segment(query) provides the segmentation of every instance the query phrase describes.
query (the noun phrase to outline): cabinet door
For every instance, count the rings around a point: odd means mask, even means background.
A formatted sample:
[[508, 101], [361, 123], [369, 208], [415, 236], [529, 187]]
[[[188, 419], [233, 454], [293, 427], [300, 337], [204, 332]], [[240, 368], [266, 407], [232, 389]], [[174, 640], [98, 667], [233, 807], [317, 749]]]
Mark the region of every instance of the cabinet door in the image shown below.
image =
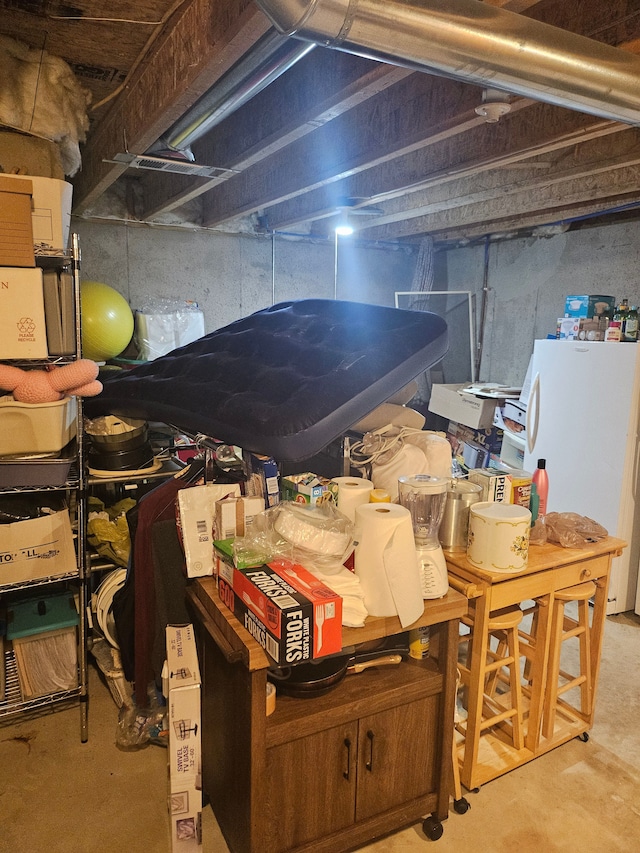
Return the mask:
[[436, 763], [437, 747], [439, 735], [438, 716], [439, 696], [432, 696], [360, 719], [359, 734], [358, 782], [356, 800], [356, 821], [363, 820], [422, 795], [434, 792], [437, 784]]
[[261, 848], [267, 853], [277, 853], [350, 826], [354, 822], [355, 807], [357, 744], [357, 723], [350, 723], [267, 749], [265, 782], [267, 821], [270, 831]]

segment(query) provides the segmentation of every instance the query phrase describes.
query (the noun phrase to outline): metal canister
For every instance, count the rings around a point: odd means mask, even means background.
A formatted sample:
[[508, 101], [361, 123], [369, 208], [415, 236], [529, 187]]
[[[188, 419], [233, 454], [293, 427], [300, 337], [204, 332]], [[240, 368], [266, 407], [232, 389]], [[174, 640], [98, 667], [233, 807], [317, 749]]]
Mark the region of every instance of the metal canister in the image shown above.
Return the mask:
[[439, 530], [439, 541], [444, 550], [465, 552], [467, 548], [467, 542], [469, 518], [469, 509], [475, 503], [481, 500], [482, 487], [465, 479], [452, 479], [447, 491], [443, 518]]

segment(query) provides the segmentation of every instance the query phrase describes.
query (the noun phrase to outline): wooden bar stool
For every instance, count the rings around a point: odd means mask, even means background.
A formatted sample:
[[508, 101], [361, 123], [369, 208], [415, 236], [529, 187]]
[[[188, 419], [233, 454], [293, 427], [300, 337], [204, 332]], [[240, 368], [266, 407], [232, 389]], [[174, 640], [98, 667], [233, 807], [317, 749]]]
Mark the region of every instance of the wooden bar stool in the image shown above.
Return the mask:
[[[522, 619], [522, 610], [517, 606], [509, 606], [491, 613], [488, 622], [486, 648], [482, 650], [480, 670], [477, 681], [484, 687], [476, 709], [468, 708], [468, 715], [475, 714], [478, 721], [477, 729], [480, 734], [490, 728], [496, 727], [503, 723], [508, 723], [509, 735], [515, 749], [522, 749], [524, 745], [523, 724], [523, 708], [520, 666], [520, 650], [518, 634], [518, 627]], [[470, 644], [478, 640], [473, 633], [473, 619], [464, 616], [461, 621], [471, 629], [469, 634], [460, 636], [460, 642]], [[509, 685], [509, 707], [504, 706], [498, 699], [497, 687], [501, 681]], [[470, 659], [470, 649], [468, 645], [466, 664], [459, 661], [458, 665], [464, 685], [468, 686], [470, 674], [468, 663]], [[462, 721], [457, 724], [457, 730], [466, 735], [466, 723]], [[491, 637], [498, 639], [496, 651], [491, 649]], [[508, 675], [503, 674], [506, 668]]]
[[[547, 685], [544, 707], [542, 731], [543, 737], [548, 738], [553, 736], [557, 707], [566, 708], [575, 716], [576, 712], [588, 722], [592, 709], [593, 682], [591, 670], [591, 643], [589, 617], [589, 600], [595, 595], [596, 587], [595, 582], [589, 581], [555, 592], [551, 622], [551, 628]], [[579, 671], [576, 675], [561, 669], [561, 656], [563, 643], [572, 638], [577, 638], [579, 643]], [[579, 708], [559, 699], [560, 695], [578, 686], [580, 687], [580, 701]], [[564, 608], [569, 602], [577, 602], [578, 609], [577, 620], [567, 616]]]

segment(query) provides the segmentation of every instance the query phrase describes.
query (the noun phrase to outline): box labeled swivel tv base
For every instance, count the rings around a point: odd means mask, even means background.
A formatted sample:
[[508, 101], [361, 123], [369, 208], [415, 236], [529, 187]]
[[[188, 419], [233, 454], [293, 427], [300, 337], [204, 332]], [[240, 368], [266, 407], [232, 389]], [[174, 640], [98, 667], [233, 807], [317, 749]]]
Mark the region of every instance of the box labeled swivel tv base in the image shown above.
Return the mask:
[[286, 665], [337, 653], [342, 650], [342, 598], [299, 564], [284, 560], [275, 560], [270, 563], [254, 568], [238, 569], [225, 563], [221, 567], [218, 581], [220, 598], [277, 664]]
[[199, 853], [202, 849], [201, 815], [202, 807], [201, 705], [201, 679], [193, 625], [166, 625], [166, 663], [165, 667], [168, 727], [168, 804], [171, 829], [172, 852]]

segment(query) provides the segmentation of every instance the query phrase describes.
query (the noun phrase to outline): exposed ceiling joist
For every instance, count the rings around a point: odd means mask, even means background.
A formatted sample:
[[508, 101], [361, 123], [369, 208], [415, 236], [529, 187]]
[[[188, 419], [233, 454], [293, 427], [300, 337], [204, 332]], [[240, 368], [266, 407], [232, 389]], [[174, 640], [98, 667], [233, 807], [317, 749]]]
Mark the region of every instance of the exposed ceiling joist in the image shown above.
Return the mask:
[[[556, 106], [536, 97], [507, 95], [510, 111], [494, 124], [487, 124], [475, 110], [486, 95], [481, 85], [319, 46], [250, 99], [224, 104], [224, 117], [191, 145], [198, 166], [237, 169], [237, 173], [214, 173], [212, 178], [134, 170], [108, 161], [120, 153], [145, 155], [213, 88], [244, 64], [254, 45], [274, 26], [271, 20], [251, 0], [140, 0], [135, 4], [125, 0], [107, 12], [98, 0], [84, 0], [74, 15], [58, 0], [42, 5], [20, 0], [0, 0], [0, 33], [65, 59], [94, 97], [88, 140], [82, 147], [82, 170], [74, 179], [74, 213], [90, 216], [113, 191], [119, 200], [136, 198], [127, 218], [154, 223], [183, 218], [191, 227], [195, 214], [203, 226], [251, 233], [268, 228], [312, 234], [326, 233], [338, 197], [360, 197], [384, 211], [379, 217], [358, 217], [356, 227], [363, 238], [412, 241], [426, 233], [441, 241], [471, 239], [493, 230], [522, 229], [568, 217], [613, 210], [635, 197], [636, 135], [628, 125], [598, 117], [571, 104]], [[624, 67], [636, 67], [640, 44], [640, 4], [634, 0], [484, 0], [428, 0], [421, 6], [441, 16], [451, 36], [458, 39], [454, 12], [469, 9], [476, 18], [495, 21], [498, 35], [506, 20], [513, 21], [526, 33], [542, 33], [533, 22], [553, 27], [555, 42], [548, 47], [557, 59], [570, 56], [573, 34], [589, 38], [596, 57], [603, 57], [599, 44], [619, 49], [611, 55]], [[460, 59], [482, 77], [492, 66], [478, 67], [472, 44]], [[341, 48], [353, 49], [357, 27], [346, 21]], [[257, 0], [262, 4], [290, 4], [299, 11], [309, 0]], [[593, 85], [592, 69], [577, 64], [572, 73]], [[627, 95], [640, 101], [640, 75], [632, 80]], [[372, 0], [352, 0], [354, 20]], [[534, 88], [539, 82], [532, 68], [523, 83]], [[333, 0], [334, 11], [345, 8], [347, 0]], [[404, 1], [390, 0], [385, 13]], [[319, 0], [314, 15], [326, 5]], [[131, 183], [136, 192], [123, 191]]]

